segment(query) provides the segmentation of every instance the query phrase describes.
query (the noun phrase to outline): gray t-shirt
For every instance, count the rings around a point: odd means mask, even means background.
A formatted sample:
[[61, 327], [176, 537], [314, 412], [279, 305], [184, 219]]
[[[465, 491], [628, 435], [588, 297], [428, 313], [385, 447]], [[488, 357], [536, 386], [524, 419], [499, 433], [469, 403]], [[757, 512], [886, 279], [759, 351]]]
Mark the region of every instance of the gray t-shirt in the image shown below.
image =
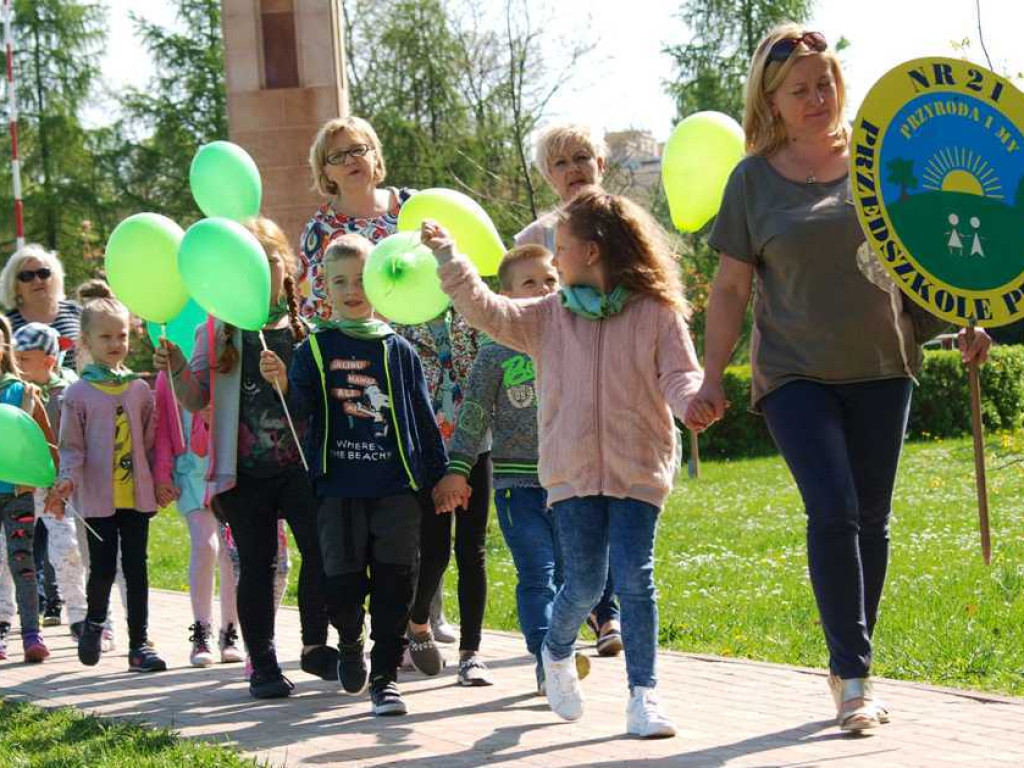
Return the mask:
[[921, 352], [915, 337], [915, 323], [899, 290], [871, 252], [857, 220], [848, 177], [825, 183], [800, 183], [785, 178], [762, 156], [746, 157], [731, 174], [709, 241], [714, 249], [755, 267], [754, 327], [752, 337], [752, 401], [755, 409], [762, 398], [791, 380], [806, 379], [830, 383], [845, 383], [911, 376], [920, 368]]

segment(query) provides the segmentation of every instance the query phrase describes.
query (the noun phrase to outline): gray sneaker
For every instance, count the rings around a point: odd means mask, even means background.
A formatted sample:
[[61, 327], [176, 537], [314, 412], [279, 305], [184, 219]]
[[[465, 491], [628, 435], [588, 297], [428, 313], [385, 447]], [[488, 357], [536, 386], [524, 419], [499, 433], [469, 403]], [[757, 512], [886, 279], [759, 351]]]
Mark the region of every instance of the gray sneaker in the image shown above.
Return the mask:
[[460, 661], [458, 675], [458, 681], [459, 685], [468, 687], [489, 686], [494, 684], [488, 669], [479, 655], [475, 653]]
[[408, 634], [409, 643], [408, 648], [412, 662], [416, 669], [428, 676], [434, 676], [440, 673], [444, 666], [444, 660], [431, 632], [427, 631]]

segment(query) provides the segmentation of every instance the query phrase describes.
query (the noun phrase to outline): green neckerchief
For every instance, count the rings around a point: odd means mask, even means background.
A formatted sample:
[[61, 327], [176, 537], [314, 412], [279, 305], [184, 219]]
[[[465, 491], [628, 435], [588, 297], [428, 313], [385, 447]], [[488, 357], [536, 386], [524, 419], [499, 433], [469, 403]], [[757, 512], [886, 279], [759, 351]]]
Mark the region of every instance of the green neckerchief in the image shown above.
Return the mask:
[[0, 377], [0, 392], [13, 384], [23, 382], [20, 378], [10, 373], [3, 373]]
[[278, 303], [270, 307], [268, 318], [266, 325], [271, 325], [275, 324], [288, 313], [289, 309], [286, 299], [282, 298]]
[[135, 373], [124, 367], [116, 371], [106, 366], [95, 363], [89, 363], [80, 373], [80, 378], [88, 382], [96, 384], [115, 385], [119, 385], [126, 384], [141, 377]]
[[396, 333], [388, 324], [381, 320], [374, 318], [369, 318], [361, 320], [337, 319], [327, 320], [316, 318], [312, 321], [317, 331], [331, 329], [336, 330], [350, 337], [362, 340], [379, 340]]
[[575, 314], [590, 320], [597, 320], [610, 317], [621, 312], [630, 296], [629, 290], [619, 284], [610, 294], [605, 294], [590, 286], [568, 286], [560, 289], [560, 297], [562, 305]]

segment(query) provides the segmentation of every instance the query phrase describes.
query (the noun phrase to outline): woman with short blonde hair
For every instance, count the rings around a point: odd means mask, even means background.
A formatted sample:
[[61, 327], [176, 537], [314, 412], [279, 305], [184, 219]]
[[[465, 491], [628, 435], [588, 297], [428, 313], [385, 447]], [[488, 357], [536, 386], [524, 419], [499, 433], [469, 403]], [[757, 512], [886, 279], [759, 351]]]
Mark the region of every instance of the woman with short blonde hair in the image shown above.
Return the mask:
[[[720, 252], [720, 265], [712, 287], [705, 342], [705, 381], [687, 411], [686, 425], [698, 432], [722, 417], [727, 406], [721, 378], [738, 339], [757, 275], [751, 355], [753, 406], [763, 417], [801, 492], [806, 514], [809, 573], [829, 651], [830, 681], [838, 726], [856, 732], [889, 722], [889, 709], [874, 696], [871, 685], [872, 639], [888, 566], [892, 494], [908, 416], [913, 384], [922, 364], [921, 346], [945, 325], [907, 300], [882, 268], [866, 243], [852, 202], [849, 174], [849, 130], [844, 117], [845, 93], [840, 64], [821, 33], [787, 23], [772, 30], [758, 45], [749, 73], [744, 124], [748, 154], [733, 171], [708, 242]], [[961, 341], [965, 360], [985, 358], [990, 340], [981, 332], [970, 349]]]
[[329, 120], [321, 127], [310, 148], [309, 161], [313, 187], [326, 200], [310, 219], [303, 231], [299, 250], [302, 260], [302, 280], [308, 280], [307, 296], [302, 304], [302, 316], [329, 318], [331, 311], [328, 303], [323, 271], [323, 255], [332, 240], [340, 234], [357, 233], [374, 243], [397, 231], [397, 218], [401, 207], [414, 190], [379, 187], [386, 178], [386, 166], [380, 140], [370, 123], [356, 115]]

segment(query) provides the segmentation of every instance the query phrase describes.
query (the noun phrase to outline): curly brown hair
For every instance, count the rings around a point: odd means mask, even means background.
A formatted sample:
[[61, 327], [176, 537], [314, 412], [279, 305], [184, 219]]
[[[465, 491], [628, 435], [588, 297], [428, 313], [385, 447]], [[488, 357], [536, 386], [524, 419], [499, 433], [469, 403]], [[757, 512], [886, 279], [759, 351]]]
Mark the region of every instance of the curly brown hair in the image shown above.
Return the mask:
[[676, 256], [667, 233], [647, 212], [628, 198], [607, 193], [594, 185], [582, 190], [558, 211], [558, 221], [567, 225], [577, 238], [595, 243], [599, 247], [601, 260], [609, 286], [621, 285], [632, 293], [649, 296], [681, 313], [685, 318], [689, 318], [690, 308], [684, 296], [681, 278]]

